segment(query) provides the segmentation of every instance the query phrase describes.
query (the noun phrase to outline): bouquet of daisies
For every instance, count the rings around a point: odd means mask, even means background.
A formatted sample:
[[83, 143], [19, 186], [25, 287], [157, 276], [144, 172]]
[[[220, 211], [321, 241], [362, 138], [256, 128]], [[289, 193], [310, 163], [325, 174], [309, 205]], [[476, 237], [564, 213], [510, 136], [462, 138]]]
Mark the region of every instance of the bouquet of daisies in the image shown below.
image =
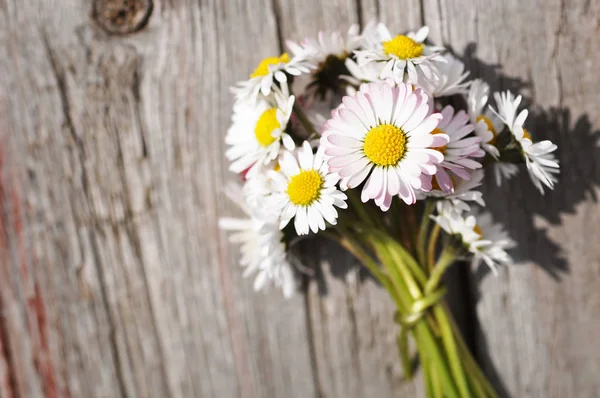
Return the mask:
[[451, 263], [467, 260], [484, 263], [492, 269], [512, 262], [506, 250], [515, 245], [500, 225], [494, 224], [489, 214], [480, 211], [486, 205], [479, 190], [486, 169], [491, 171], [498, 184], [516, 174], [523, 163], [537, 189], [553, 188], [560, 167], [553, 153], [557, 147], [550, 141], [535, 142], [525, 127], [528, 111], [519, 109], [521, 97], [508, 92], [494, 93], [491, 101], [489, 85], [479, 79], [469, 80], [464, 64], [443, 48], [427, 43], [427, 26], [414, 33], [394, 35], [382, 24], [369, 24], [362, 32], [354, 25], [346, 34], [320, 32], [317, 38], [307, 38], [301, 42], [286, 42], [290, 52], [262, 60], [247, 80], [237, 83], [231, 126], [225, 138], [230, 169], [244, 182], [227, 184], [226, 195], [243, 209], [244, 218], [221, 218], [220, 227], [231, 232], [230, 241], [241, 244], [241, 262], [245, 275], [254, 275], [256, 291], [275, 284], [288, 297], [295, 291], [290, 245], [301, 237], [314, 233], [336, 241], [361, 262], [388, 293], [398, 309], [392, 317], [398, 326], [398, 348], [406, 377], [413, 375], [408, 341], [411, 336], [416, 344], [429, 397], [482, 397], [496, 396], [462, 339], [443, 299], [446, 289], [440, 280]]

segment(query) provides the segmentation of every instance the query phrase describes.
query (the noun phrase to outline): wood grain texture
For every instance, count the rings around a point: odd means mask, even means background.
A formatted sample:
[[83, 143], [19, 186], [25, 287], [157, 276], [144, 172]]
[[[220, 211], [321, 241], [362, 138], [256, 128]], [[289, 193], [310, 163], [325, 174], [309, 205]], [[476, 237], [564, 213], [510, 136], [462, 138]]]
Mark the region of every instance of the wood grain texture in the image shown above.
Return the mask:
[[310, 0], [154, 1], [151, 16], [131, 34], [113, 34], [94, 19], [92, 1], [0, 0], [0, 311], [0, 397], [381, 397], [424, 396], [420, 379], [404, 383], [394, 341], [396, 329], [389, 320], [394, 310], [385, 293], [335, 246], [316, 247], [306, 241], [307, 263], [321, 266], [315, 278], [304, 277], [305, 292], [286, 302], [276, 290], [256, 295], [237, 267], [238, 251], [215, 226], [219, 216], [238, 212], [220, 193], [224, 180], [232, 178], [222, 154], [232, 101], [227, 87], [246, 76], [261, 58], [280, 52], [283, 38], [298, 39], [322, 29], [345, 29], [352, 24], [381, 19], [398, 32], [429, 24], [433, 42], [448, 44], [497, 89], [520, 87], [532, 104], [531, 127], [535, 138], [550, 138], [558, 144], [563, 171], [557, 191], [540, 197], [524, 176], [501, 190], [487, 184], [488, 201], [497, 218], [505, 222], [519, 244], [518, 263], [495, 278], [475, 269], [469, 283], [477, 323], [476, 354], [505, 396], [521, 397], [600, 397], [600, 292], [600, 254], [596, 234], [600, 211], [597, 199], [600, 174], [597, 157], [600, 124], [597, 65], [599, 58], [600, 9], [597, 2], [577, 0], [483, 2], [479, 1]]

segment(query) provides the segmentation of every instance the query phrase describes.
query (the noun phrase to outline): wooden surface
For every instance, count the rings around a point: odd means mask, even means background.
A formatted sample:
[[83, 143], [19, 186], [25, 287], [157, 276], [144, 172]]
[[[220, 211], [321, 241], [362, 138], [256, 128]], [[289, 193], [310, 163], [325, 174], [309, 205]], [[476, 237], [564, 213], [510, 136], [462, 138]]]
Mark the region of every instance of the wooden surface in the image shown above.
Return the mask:
[[[0, 0], [0, 381], [0, 397], [422, 397], [421, 380], [403, 382], [394, 340], [396, 331], [389, 320], [394, 309], [383, 292], [335, 247], [326, 246], [303, 261], [319, 271], [298, 281], [303, 293], [286, 302], [278, 291], [255, 295], [237, 266], [237, 252], [216, 227], [218, 217], [235, 211], [219, 191], [230, 175], [222, 154], [232, 99], [227, 87], [246, 76], [262, 57], [280, 52], [282, 38], [299, 39], [320, 29], [346, 29], [351, 24], [382, 20], [398, 31], [430, 25], [432, 41], [448, 45], [495, 88], [520, 88], [532, 104], [531, 128], [536, 138], [550, 138], [558, 144], [562, 171], [557, 191], [541, 197], [523, 176], [502, 190], [486, 186], [490, 207], [519, 243], [516, 264], [495, 277], [480, 270], [458, 273], [466, 333], [486, 371], [506, 397], [599, 397], [600, 389], [600, 248], [597, 230], [600, 223], [599, 186], [600, 88], [600, 2], [582, 0], [488, 1], [298, 0], [132, 0], [126, 13], [118, 13], [120, 0]], [[304, 251], [313, 251], [314, 243], [307, 242]]]

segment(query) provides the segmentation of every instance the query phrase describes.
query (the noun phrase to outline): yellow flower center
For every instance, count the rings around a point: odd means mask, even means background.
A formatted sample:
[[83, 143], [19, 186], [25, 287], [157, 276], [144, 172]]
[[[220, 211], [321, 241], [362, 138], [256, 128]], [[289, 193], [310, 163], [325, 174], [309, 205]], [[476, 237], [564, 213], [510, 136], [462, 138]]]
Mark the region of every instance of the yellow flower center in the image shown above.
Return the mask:
[[[447, 147], [447, 145], [442, 145], [444, 146], [436, 147], [435, 147], [430, 148], [438, 151], [445, 155]], [[434, 135], [439, 134], [445, 134], [444, 131], [440, 130], [439, 128], [435, 128], [430, 134]]]
[[381, 166], [387, 166], [396, 165], [403, 156], [406, 150], [406, 143], [407, 139], [405, 133], [399, 128], [390, 124], [383, 124], [375, 127], [370, 130], [365, 137], [363, 149], [367, 157], [375, 164]]
[[477, 123], [483, 120], [487, 126], [488, 130], [492, 132], [493, 136], [492, 140], [489, 141], [489, 144], [494, 145], [496, 144], [497, 133], [495, 129], [493, 124], [490, 119], [483, 115], [481, 115], [476, 118]]
[[383, 42], [383, 48], [386, 54], [390, 55], [394, 55], [403, 60], [414, 58], [422, 55], [423, 49], [423, 44], [417, 42], [407, 36], [403, 35], [398, 35], [391, 40]]
[[266, 147], [270, 145], [277, 140], [272, 136], [272, 132], [276, 129], [281, 127], [276, 115], [278, 109], [274, 108], [270, 108], [263, 112], [259, 118], [256, 124], [254, 132], [255, 132], [255, 136], [260, 145]]
[[528, 139], [531, 140], [532, 140], [531, 134], [524, 128], [523, 129], [524, 136], [523, 137]]
[[318, 171], [312, 169], [310, 170], [301, 170], [300, 173], [292, 177], [288, 185], [286, 192], [288, 195], [291, 202], [298, 206], [307, 206], [311, 204], [319, 198], [321, 189], [323, 185], [324, 181]]
[[290, 60], [288, 53], [284, 53], [278, 57], [269, 57], [265, 58], [260, 62], [258, 66], [250, 76], [252, 78], [262, 76], [266, 76], [269, 72], [269, 66], [274, 65], [281, 63], [288, 63]]
[[473, 229], [473, 231], [482, 237], [483, 237], [483, 232], [481, 228], [476, 224]]

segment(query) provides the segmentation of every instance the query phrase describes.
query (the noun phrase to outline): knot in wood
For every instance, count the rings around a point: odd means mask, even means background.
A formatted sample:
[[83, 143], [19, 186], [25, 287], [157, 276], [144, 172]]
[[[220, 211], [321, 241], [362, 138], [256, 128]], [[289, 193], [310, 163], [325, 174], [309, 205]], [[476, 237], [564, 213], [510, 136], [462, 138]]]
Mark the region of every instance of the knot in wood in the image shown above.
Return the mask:
[[135, 32], [141, 30], [147, 23], [152, 13], [153, 5], [152, 0], [94, 0], [93, 5], [92, 16], [104, 30], [112, 34], [126, 34]]

